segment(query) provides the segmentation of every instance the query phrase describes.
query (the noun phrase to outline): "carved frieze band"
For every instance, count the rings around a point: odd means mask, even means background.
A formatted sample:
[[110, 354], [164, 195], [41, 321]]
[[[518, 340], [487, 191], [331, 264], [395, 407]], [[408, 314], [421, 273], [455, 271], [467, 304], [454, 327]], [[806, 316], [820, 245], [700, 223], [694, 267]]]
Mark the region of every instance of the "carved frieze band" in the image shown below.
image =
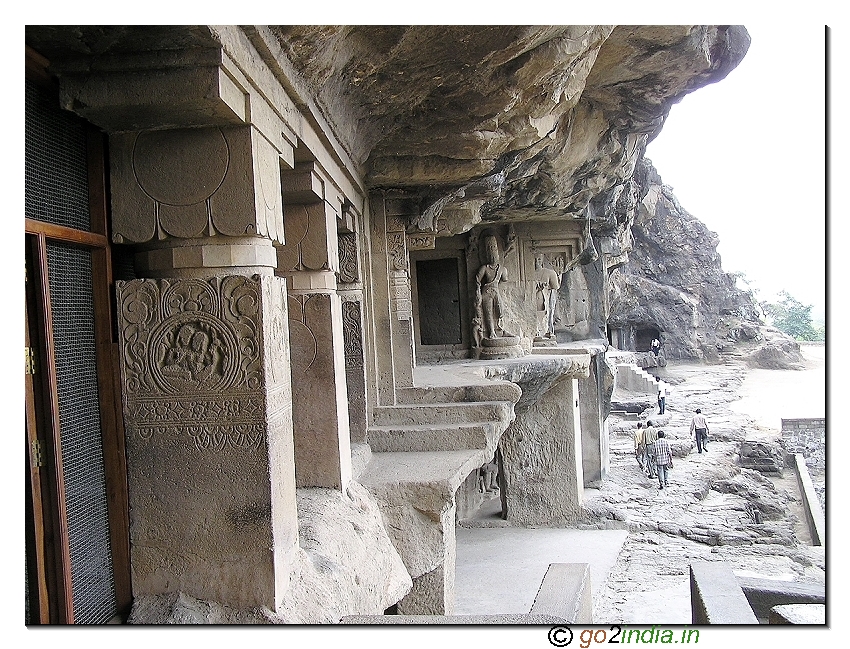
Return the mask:
[[364, 364], [362, 333], [361, 306], [359, 301], [344, 301], [342, 304], [342, 312], [345, 365], [346, 369], [355, 368], [362, 368]]
[[340, 268], [338, 275], [339, 283], [354, 283], [360, 281], [357, 259], [357, 248], [356, 233], [342, 233], [338, 234], [338, 241]]
[[408, 250], [426, 250], [435, 248], [436, 240], [436, 234], [419, 233], [412, 235], [407, 235], [407, 244]]
[[129, 432], [146, 439], [156, 434], [189, 435], [198, 449], [220, 449], [227, 445], [240, 448], [257, 447], [263, 439], [265, 405], [260, 348], [260, 284], [258, 280], [240, 276], [190, 280], [137, 280], [117, 284], [124, 401]]

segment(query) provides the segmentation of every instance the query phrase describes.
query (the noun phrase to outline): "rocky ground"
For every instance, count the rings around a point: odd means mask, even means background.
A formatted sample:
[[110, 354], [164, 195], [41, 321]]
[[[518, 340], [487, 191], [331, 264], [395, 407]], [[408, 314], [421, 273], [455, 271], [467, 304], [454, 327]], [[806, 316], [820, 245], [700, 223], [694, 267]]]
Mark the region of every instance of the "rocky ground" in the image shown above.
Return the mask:
[[[817, 583], [825, 583], [824, 549], [813, 546], [804, 523], [796, 482], [790, 469], [781, 477], [771, 477], [738, 466], [739, 445], [746, 438], [778, 445], [779, 431], [732, 407], [742, 392], [751, 399], [755, 391], [750, 381], [743, 389], [748, 370], [743, 363], [699, 365], [672, 362], [658, 372], [672, 387], [665, 417], [656, 417], [672, 444], [675, 456], [668, 489], [658, 490], [658, 482], [645, 477], [635, 461], [632, 438], [637, 419], [636, 415], [611, 416], [610, 442], [610, 477], [597, 489], [586, 489], [583, 526], [590, 528], [623, 528], [631, 531], [608, 580], [597, 597], [594, 618], [601, 623], [660, 624], [687, 624], [691, 618], [689, 599], [689, 562], [696, 560], [720, 560], [729, 562], [736, 574]], [[706, 414], [711, 431], [708, 452], [699, 455], [689, 433], [690, 417], [697, 406]], [[786, 376], [800, 398], [799, 372], [776, 370]], [[822, 372], [822, 356], [807, 360], [810, 370]], [[641, 395], [615, 394], [615, 400], [641, 400]]]

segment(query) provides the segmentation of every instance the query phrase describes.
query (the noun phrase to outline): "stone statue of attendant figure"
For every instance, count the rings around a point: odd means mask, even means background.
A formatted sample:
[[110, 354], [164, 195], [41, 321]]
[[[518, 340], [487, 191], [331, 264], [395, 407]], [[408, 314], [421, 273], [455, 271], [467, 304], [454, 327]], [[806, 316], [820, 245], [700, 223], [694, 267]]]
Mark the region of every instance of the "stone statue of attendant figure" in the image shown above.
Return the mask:
[[539, 341], [556, 338], [554, 328], [558, 295], [561, 284], [561, 275], [554, 270], [544, 266], [544, 257], [542, 253], [535, 253], [534, 260], [535, 303], [537, 315], [537, 335], [535, 339]]
[[506, 281], [508, 277], [506, 269], [500, 262], [497, 238], [493, 235], [487, 235], [485, 239], [484, 251], [486, 263], [479, 268], [476, 275], [476, 286], [475, 305], [476, 317], [480, 319], [482, 339], [491, 339], [514, 336], [501, 327], [502, 308], [499, 287], [500, 282]]

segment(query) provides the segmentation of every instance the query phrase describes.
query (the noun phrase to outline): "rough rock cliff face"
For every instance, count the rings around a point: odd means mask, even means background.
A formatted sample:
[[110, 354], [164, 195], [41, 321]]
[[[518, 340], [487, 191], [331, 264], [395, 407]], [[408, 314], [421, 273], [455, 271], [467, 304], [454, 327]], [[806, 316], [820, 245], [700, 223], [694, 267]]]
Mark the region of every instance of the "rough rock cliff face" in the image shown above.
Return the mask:
[[698, 359], [715, 362], [724, 354], [743, 356], [753, 365], [763, 367], [789, 367], [801, 361], [798, 344], [777, 330], [762, 325], [759, 309], [750, 294], [737, 288], [735, 276], [723, 271], [717, 248], [720, 238], [680, 205], [671, 188], [665, 185], [650, 161], [644, 158], [638, 165], [627, 192], [638, 199], [634, 201], [631, 248], [625, 262], [611, 273], [609, 283], [610, 327], [632, 332], [659, 331], [667, 359]]
[[372, 188], [405, 189], [421, 207], [415, 227], [432, 231], [443, 209], [468, 210], [468, 216], [453, 223], [454, 234], [467, 230], [478, 221], [581, 217], [592, 198], [628, 180], [649, 136], [659, 131], [671, 106], [692, 90], [724, 78], [743, 58], [751, 39], [741, 26], [485, 26], [379, 27], [275, 26], [267, 28], [303, 79], [320, 110]]

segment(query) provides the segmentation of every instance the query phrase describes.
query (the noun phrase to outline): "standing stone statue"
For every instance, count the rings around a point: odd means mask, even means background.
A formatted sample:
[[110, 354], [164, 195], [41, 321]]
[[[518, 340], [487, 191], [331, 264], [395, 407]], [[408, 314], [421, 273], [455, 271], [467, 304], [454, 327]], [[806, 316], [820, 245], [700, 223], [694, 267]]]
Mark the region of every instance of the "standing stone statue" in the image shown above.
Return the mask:
[[558, 295], [561, 284], [561, 275], [554, 270], [544, 266], [544, 257], [543, 253], [537, 253], [534, 258], [535, 270], [534, 276], [535, 288], [535, 302], [537, 317], [537, 335], [534, 342], [550, 340], [555, 338], [554, 328]]
[[[504, 329], [502, 325], [502, 298], [499, 286], [501, 282], [509, 281], [507, 270], [500, 260], [498, 240], [494, 234], [486, 234], [483, 243], [484, 264], [480, 266], [475, 276], [475, 295], [473, 307], [472, 325], [473, 347], [471, 351], [471, 358], [485, 360], [512, 358], [524, 355], [520, 337]], [[509, 229], [508, 242], [505, 254], [509, 253], [515, 245], [515, 234]]]
[[514, 335], [505, 331], [501, 326], [501, 320], [502, 310], [499, 283], [507, 280], [508, 276], [505, 268], [500, 262], [497, 238], [493, 235], [488, 235], [485, 239], [485, 257], [486, 263], [480, 267], [476, 275], [476, 286], [475, 305], [476, 317], [480, 318], [483, 329], [483, 339], [493, 339]]

